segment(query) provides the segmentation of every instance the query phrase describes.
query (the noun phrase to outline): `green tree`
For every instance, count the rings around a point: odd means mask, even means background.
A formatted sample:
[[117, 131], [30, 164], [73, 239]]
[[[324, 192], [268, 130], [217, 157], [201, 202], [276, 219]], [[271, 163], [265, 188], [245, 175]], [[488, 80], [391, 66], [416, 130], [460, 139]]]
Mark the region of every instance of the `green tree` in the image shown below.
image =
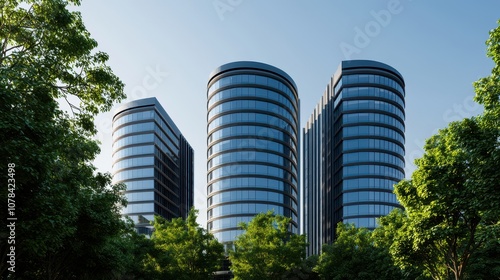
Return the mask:
[[498, 239], [493, 238], [486, 241], [486, 243], [482, 246], [472, 255], [471, 259], [475, 261], [470, 262], [470, 267], [467, 272], [468, 276], [468, 279], [500, 279], [500, 258], [497, 257], [500, 256], [500, 243]]
[[[6, 171], [9, 164], [14, 167], [15, 189], [0, 188], [1, 201], [7, 201], [7, 195], [15, 201], [16, 232], [15, 247], [16, 251], [15, 277], [29, 279], [66, 279], [75, 278], [112, 279], [124, 271], [124, 258], [116, 253], [119, 249], [116, 239], [124, 235], [129, 228], [120, 218], [119, 209], [125, 202], [120, 194], [124, 186], [111, 186], [111, 175], [97, 172], [91, 162], [99, 152], [98, 143], [90, 138], [95, 134], [94, 117], [97, 113], [109, 110], [113, 103], [124, 98], [123, 85], [106, 64], [108, 55], [95, 50], [97, 42], [91, 38], [83, 23], [79, 13], [67, 11], [68, 3], [78, 5], [80, 1], [44, 0], [15, 1], [11, 0], [1, 0], [0, 5], [0, 126], [2, 133], [0, 137], [0, 166]], [[71, 99], [80, 100], [71, 115], [60, 110], [58, 100]], [[0, 272], [5, 278], [9, 266], [4, 258], [12, 245], [2, 242], [0, 246], [2, 255]], [[5, 224], [0, 228], [0, 239], [6, 240], [8, 233]], [[4, 217], [8, 215], [6, 207], [1, 207], [0, 216]], [[1, 172], [0, 179], [7, 183], [6, 172]], [[96, 273], [87, 274], [93, 269]]]
[[118, 279], [126, 280], [127, 279], [146, 279], [150, 280], [154, 279], [158, 279], [158, 275], [152, 267], [148, 266], [149, 260], [149, 256], [156, 255], [158, 251], [155, 249], [153, 241], [142, 234], [137, 233], [134, 229], [123, 235], [122, 238], [117, 238], [113, 240], [118, 243], [116, 247], [121, 250], [115, 254], [120, 255], [125, 259], [123, 262], [124, 272]]
[[491, 75], [480, 79], [474, 83], [475, 97], [475, 101], [484, 106], [484, 116], [489, 122], [489, 126], [498, 128], [500, 125], [500, 20], [498, 20], [498, 26], [494, 29], [490, 31], [488, 40], [486, 41], [487, 49], [487, 56], [493, 60], [494, 66], [491, 72]]
[[[408, 231], [406, 220], [407, 220], [406, 213], [400, 209], [394, 209], [391, 213], [378, 219], [378, 227], [374, 230], [373, 235], [374, 241], [377, 247], [386, 249], [384, 251], [391, 253], [391, 250], [395, 249], [394, 245], [401, 241], [401, 235], [406, 235], [410, 238], [412, 236], [411, 231]], [[395, 262], [391, 254], [387, 255], [392, 259], [392, 264], [399, 266], [403, 275], [402, 279], [416, 279], [418, 280], [431, 279], [430, 275], [425, 270], [425, 266], [430, 268], [434, 266], [434, 260], [422, 254], [407, 254], [411, 251], [406, 250], [404, 256], [410, 260], [413, 260], [411, 264], [407, 262]], [[397, 245], [402, 249], [406, 248], [412, 244], [411, 242], [402, 243]], [[418, 266], [411, 265], [415, 263], [421, 264]]]
[[468, 265], [474, 261], [470, 258], [491, 238], [498, 240], [500, 209], [497, 204], [500, 200], [499, 183], [498, 140], [500, 136], [499, 129], [485, 126], [482, 117], [477, 117], [453, 123], [429, 139], [424, 147], [425, 153], [421, 159], [416, 160], [417, 169], [412, 175], [411, 180], [405, 180], [395, 186], [395, 191], [406, 211], [407, 216], [391, 250], [400, 265], [425, 266], [425, 270], [435, 279], [448, 279], [450, 273], [456, 279], [465, 279]]
[[192, 208], [189, 213], [187, 219], [178, 218], [168, 221], [158, 216], [155, 216], [154, 231], [151, 239], [156, 249], [156, 253], [150, 254], [146, 266], [149, 270], [153, 270], [157, 273], [157, 277], [172, 279], [198, 280], [211, 279], [212, 275], [219, 268], [220, 261], [223, 257], [223, 246], [215, 238], [212, 234], [201, 228], [196, 221], [198, 210]]
[[[500, 26], [490, 32], [490, 37], [487, 41], [487, 55], [493, 59], [495, 65], [490, 76], [481, 79], [474, 83], [476, 95], [475, 100], [484, 106], [484, 114], [452, 123], [427, 140], [424, 147], [425, 153], [422, 158], [416, 160], [417, 169], [412, 175], [411, 180], [404, 180], [395, 186], [395, 192], [400, 202], [405, 208], [405, 213], [392, 213], [387, 217], [381, 218], [382, 232], [391, 235], [394, 241], [390, 245], [390, 251], [395, 261], [401, 268], [422, 270], [424, 274], [435, 279], [487, 279], [498, 276], [500, 269], [496, 256], [500, 246], [500, 182], [500, 100]], [[483, 269], [486, 264], [490, 265], [487, 272]]]
[[229, 252], [229, 258], [231, 262], [231, 269], [236, 279], [244, 280], [259, 279], [290, 279], [299, 277], [303, 270], [303, 266], [305, 259], [305, 249], [307, 245], [305, 235], [297, 235], [290, 232], [291, 219], [280, 215], [275, 215], [271, 212], [257, 214], [249, 223], [242, 223], [240, 225], [244, 232], [236, 238], [234, 251]]
[[339, 223], [337, 226], [337, 238], [333, 244], [323, 246], [319, 261], [315, 269], [318, 273], [321, 279], [330, 279], [334, 280], [351, 279], [406, 279], [399, 268], [393, 263], [387, 247], [377, 246], [374, 238], [372, 232], [365, 228], [357, 228], [352, 224], [347, 224]]

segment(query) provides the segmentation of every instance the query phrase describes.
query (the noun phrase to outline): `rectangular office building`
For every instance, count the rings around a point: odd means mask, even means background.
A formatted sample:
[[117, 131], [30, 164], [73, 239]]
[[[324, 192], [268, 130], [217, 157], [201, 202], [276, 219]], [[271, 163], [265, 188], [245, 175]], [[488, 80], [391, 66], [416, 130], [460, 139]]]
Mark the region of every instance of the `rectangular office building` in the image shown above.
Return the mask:
[[113, 119], [113, 183], [125, 183], [126, 187], [125, 195], [129, 203], [123, 210], [122, 215], [132, 218], [139, 233], [150, 234], [152, 229], [150, 222], [154, 220], [154, 214], [169, 219], [180, 217], [186, 218], [189, 210], [193, 205], [193, 184], [193, 150], [157, 99], [153, 97], [134, 101], [124, 104], [116, 110]]

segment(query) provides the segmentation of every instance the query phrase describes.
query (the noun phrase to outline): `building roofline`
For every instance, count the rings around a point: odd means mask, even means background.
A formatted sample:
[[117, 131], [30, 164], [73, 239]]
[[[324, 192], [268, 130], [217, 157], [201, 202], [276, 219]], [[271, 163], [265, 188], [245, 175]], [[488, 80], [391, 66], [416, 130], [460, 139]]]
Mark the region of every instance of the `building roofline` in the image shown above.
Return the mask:
[[208, 85], [212, 79], [216, 76], [222, 73], [230, 70], [245, 69], [249, 69], [262, 70], [270, 72], [277, 74], [290, 82], [294, 88], [297, 93], [298, 91], [297, 86], [294, 81], [287, 73], [280, 69], [274, 66], [267, 64], [259, 62], [253, 61], [238, 61], [234, 62], [231, 62], [220, 66], [215, 69], [210, 75], [208, 81]]
[[346, 61], [342, 61], [339, 68], [342, 69], [349, 70], [347, 69], [358, 68], [365, 68], [367, 67], [378, 68], [390, 71], [397, 75], [403, 82], [404, 84], [404, 79], [402, 74], [390, 65], [378, 61], [370, 60], [344, 60]]
[[150, 98], [145, 98], [131, 101], [120, 105], [118, 108], [113, 111], [113, 122], [117, 115], [127, 110], [142, 107], [150, 106], [154, 106], [166, 120], [173, 131], [178, 137], [182, 134], [178, 128], [175, 123], [170, 117], [166, 111], [159, 102], [156, 97], [148, 97]]

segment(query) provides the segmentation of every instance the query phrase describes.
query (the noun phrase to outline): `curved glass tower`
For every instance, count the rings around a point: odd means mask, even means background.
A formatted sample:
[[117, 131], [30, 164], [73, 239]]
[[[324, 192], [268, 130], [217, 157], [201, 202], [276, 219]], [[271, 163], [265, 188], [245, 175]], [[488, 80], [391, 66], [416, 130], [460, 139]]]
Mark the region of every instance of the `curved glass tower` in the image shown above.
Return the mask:
[[125, 195], [129, 203], [122, 211], [122, 215], [129, 217], [133, 220], [139, 233], [150, 234], [152, 229], [150, 222], [154, 220], [154, 214], [169, 219], [180, 217], [186, 218], [189, 210], [193, 205], [193, 150], [155, 97], [132, 101], [125, 104], [117, 109], [113, 118], [113, 183], [125, 183], [126, 187]]
[[229, 246], [242, 231], [238, 229], [239, 222], [249, 222], [256, 214], [269, 211], [292, 218], [291, 232], [298, 233], [299, 199], [298, 185], [299, 139], [299, 102], [297, 88], [293, 80], [282, 70], [266, 64], [254, 62], [233, 62], [219, 67], [210, 76], [208, 84], [207, 121], [207, 194], [207, 228], [223, 243]]
[[377, 217], [388, 214], [393, 208], [400, 206], [393, 192], [393, 185], [405, 177], [404, 171], [405, 115], [405, 85], [402, 75], [392, 67], [376, 61], [361, 60], [343, 61], [327, 87], [323, 97], [308, 122], [304, 130], [304, 200], [305, 204], [304, 225], [310, 244], [308, 254], [318, 254], [323, 244], [334, 241], [337, 222], [353, 223], [357, 226], [375, 229]]

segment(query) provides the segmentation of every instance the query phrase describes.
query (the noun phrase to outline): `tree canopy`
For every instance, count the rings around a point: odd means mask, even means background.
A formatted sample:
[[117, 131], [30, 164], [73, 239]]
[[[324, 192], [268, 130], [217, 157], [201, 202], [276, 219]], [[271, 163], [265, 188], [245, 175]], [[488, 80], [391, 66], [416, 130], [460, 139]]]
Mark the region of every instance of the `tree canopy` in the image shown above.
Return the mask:
[[155, 277], [163, 279], [172, 279], [201, 280], [210, 279], [213, 274], [218, 268], [223, 258], [223, 246], [217, 241], [213, 235], [199, 226], [196, 221], [198, 210], [192, 208], [189, 213], [186, 219], [178, 218], [168, 221], [155, 215], [154, 230], [151, 240], [153, 242], [156, 252], [150, 255], [146, 263], [146, 269], [154, 271]]
[[239, 225], [245, 232], [237, 237], [234, 246], [234, 251], [230, 251], [229, 256], [231, 263], [231, 269], [236, 279], [245, 280], [259, 279], [290, 278], [297, 274], [308, 273], [304, 269], [306, 241], [305, 235], [298, 235], [290, 232], [290, 227], [291, 219], [280, 215], [276, 215], [270, 212], [257, 214], [249, 223], [243, 223]]
[[[29, 0], [23, 1], [5, 0], [0, 2], [0, 89], [0, 128], [2, 132], [0, 136], [0, 165], [6, 170], [7, 166], [14, 166], [15, 187], [10, 198], [15, 200], [16, 234], [16, 260], [15, 277], [24, 278], [68, 279], [77, 276], [81, 278], [109, 279], [124, 271], [122, 255], [114, 254], [120, 248], [115, 240], [130, 231], [130, 226], [121, 220], [119, 210], [125, 202], [120, 194], [124, 186], [111, 186], [111, 175], [97, 172], [91, 162], [99, 152], [98, 143], [91, 138], [95, 132], [93, 120], [96, 114], [110, 109], [112, 105], [124, 98], [123, 84], [106, 64], [108, 55], [96, 50], [97, 43], [85, 28], [80, 13], [67, 10], [69, 4], [78, 5], [80, 1], [44, 0]], [[58, 101], [73, 98], [80, 104], [72, 104], [73, 113], [66, 113], [60, 107]], [[0, 265], [0, 273], [6, 277], [8, 264], [4, 260]], [[7, 201], [7, 188], [1, 188], [0, 195], [2, 201]], [[4, 258], [10, 245], [2, 242], [0, 246]], [[2, 226], [0, 234], [3, 241], [8, 234], [6, 226]], [[1, 217], [7, 217], [6, 207], [0, 209]], [[6, 172], [1, 172], [2, 181], [7, 182]]]
[[325, 244], [322, 249], [317, 266], [315, 268], [321, 279], [341, 280], [346, 279], [412, 279], [404, 277], [402, 272], [392, 261], [388, 250], [381, 241], [377, 245], [377, 240], [371, 231], [365, 228], [357, 228], [352, 224], [347, 224], [339, 223], [336, 230], [337, 238], [331, 245]]
[[[472, 270], [492, 252], [496, 252], [500, 243], [500, 172], [500, 105], [499, 101], [500, 93], [500, 26], [490, 32], [490, 37], [487, 42], [488, 54], [496, 63], [491, 75], [474, 83], [476, 94], [475, 99], [484, 106], [484, 114], [474, 117], [466, 118], [461, 121], [453, 122], [426, 141], [423, 157], [415, 161], [417, 168], [412, 175], [410, 180], [404, 180], [395, 186], [395, 193], [406, 211], [399, 221], [390, 250], [395, 260], [402, 268], [419, 267], [435, 279], [448, 279], [452, 274], [454, 279], [463, 279], [476, 276]], [[390, 217], [380, 219], [383, 225], [392, 227]], [[497, 266], [493, 271], [500, 270]]]

